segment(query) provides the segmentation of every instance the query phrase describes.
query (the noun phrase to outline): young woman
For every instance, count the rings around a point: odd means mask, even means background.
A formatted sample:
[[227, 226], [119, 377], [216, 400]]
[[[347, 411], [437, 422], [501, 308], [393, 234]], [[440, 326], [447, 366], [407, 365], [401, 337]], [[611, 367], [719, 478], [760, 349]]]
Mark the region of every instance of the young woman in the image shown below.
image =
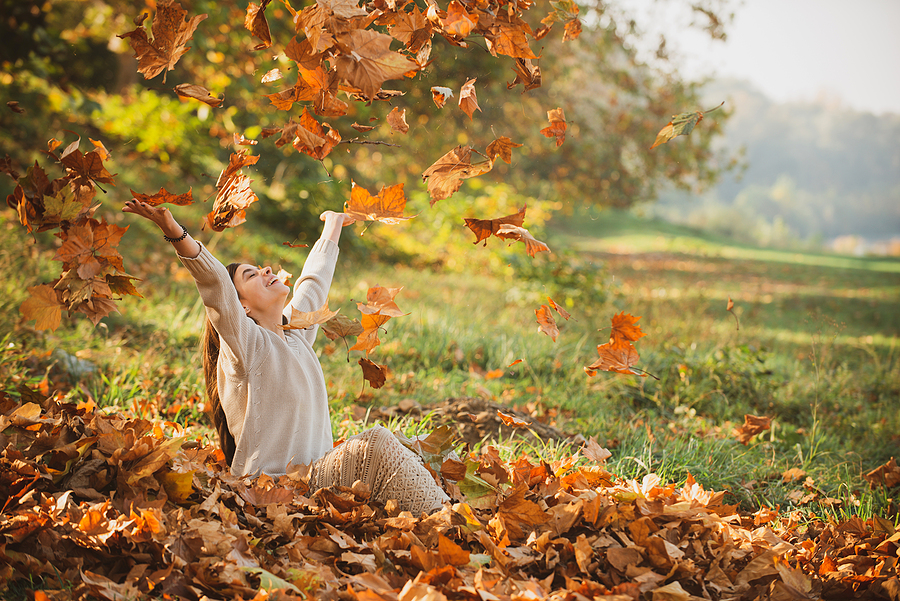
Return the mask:
[[273, 275], [271, 268], [237, 263], [224, 267], [204, 246], [192, 238], [166, 208], [131, 199], [122, 210], [154, 221], [193, 277], [205, 305], [207, 317], [202, 346], [207, 392], [213, 421], [232, 472], [236, 476], [267, 474], [277, 476], [285, 473], [289, 464], [312, 464], [310, 484], [312, 490], [332, 485], [351, 486], [357, 479], [365, 483], [376, 501], [398, 500], [400, 508], [417, 514], [438, 510], [448, 498], [417, 457], [383, 427], [375, 427], [333, 448], [328, 402], [323, 373], [312, 346], [319, 327], [302, 330], [282, 330], [294, 308], [305, 313], [319, 309], [326, 301], [339, 251], [337, 243], [343, 227], [355, 221], [348, 215], [327, 210], [320, 216], [324, 224], [322, 235], [312, 248], [288, 304], [290, 289]]

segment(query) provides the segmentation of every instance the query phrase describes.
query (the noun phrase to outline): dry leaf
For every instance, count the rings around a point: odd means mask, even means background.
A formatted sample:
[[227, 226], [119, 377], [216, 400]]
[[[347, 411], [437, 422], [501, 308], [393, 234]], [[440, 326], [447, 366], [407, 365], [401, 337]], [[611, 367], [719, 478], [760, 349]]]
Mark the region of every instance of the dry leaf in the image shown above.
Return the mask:
[[474, 85], [477, 79], [470, 79], [462, 86], [458, 103], [459, 108], [468, 115], [471, 120], [475, 110], [482, 111], [478, 105]]
[[406, 121], [406, 108], [401, 111], [397, 107], [394, 107], [391, 112], [387, 115], [386, 120], [393, 131], [397, 131], [404, 134], [408, 132], [409, 126]]
[[567, 125], [562, 107], [547, 111], [549, 126], [540, 131], [546, 137], [551, 138], [555, 138], [557, 147], [561, 146], [565, 140], [566, 135]]
[[407, 201], [403, 189], [405, 184], [401, 183], [382, 188], [376, 196], [372, 196], [368, 191], [351, 180], [351, 193], [350, 200], [345, 203], [343, 211], [359, 221], [376, 221], [394, 225], [416, 217], [403, 215]]
[[302, 312], [293, 307], [292, 308], [289, 324], [280, 326], [284, 330], [306, 329], [316, 325], [324, 323], [335, 317], [339, 311], [330, 311], [328, 307], [328, 301], [318, 310], [310, 312]]
[[732, 435], [736, 437], [741, 444], [747, 445], [752, 437], [771, 428], [771, 418], [763, 416], [760, 417], [747, 414], [744, 417], [744, 424], [739, 428], [733, 429]]

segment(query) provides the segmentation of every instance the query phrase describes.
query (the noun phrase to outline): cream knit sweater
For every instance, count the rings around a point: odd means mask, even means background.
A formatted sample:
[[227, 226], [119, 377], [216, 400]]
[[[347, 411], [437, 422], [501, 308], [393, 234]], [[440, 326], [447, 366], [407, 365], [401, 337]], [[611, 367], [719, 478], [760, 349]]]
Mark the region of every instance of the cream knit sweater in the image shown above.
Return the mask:
[[[231, 470], [235, 476], [267, 474], [275, 476], [285, 474], [288, 464], [309, 464], [332, 450], [333, 443], [325, 381], [319, 361], [312, 347], [319, 327], [285, 331], [286, 342], [275, 333], [259, 326], [245, 314], [234, 286], [224, 266], [201, 243], [201, 251], [196, 258], [179, 257], [195, 280], [210, 320], [220, 336], [221, 348], [217, 367], [219, 395], [229, 428], [236, 442], [236, 450]], [[339, 251], [337, 243], [320, 238], [310, 251], [285, 312], [290, 319], [291, 307], [306, 313], [321, 308], [327, 297]]]

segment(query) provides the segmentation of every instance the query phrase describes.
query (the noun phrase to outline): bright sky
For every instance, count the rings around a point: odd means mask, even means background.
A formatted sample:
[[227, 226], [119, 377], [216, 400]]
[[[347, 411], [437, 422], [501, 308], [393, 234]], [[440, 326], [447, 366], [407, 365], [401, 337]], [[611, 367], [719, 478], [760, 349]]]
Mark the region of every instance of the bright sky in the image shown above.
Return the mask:
[[637, 15], [645, 15], [648, 8], [652, 11], [653, 31], [664, 25], [669, 48], [676, 50], [684, 60], [682, 72], [689, 76], [712, 74], [749, 80], [771, 98], [778, 101], [813, 100], [823, 94], [830, 99], [837, 97], [847, 106], [863, 111], [900, 113], [900, 0], [746, 0], [736, 8], [734, 22], [727, 28], [728, 38], [724, 43], [710, 40], [705, 33], [683, 27], [688, 20], [682, 7], [688, 3], [660, 0], [622, 0], [622, 4], [636, 7]]

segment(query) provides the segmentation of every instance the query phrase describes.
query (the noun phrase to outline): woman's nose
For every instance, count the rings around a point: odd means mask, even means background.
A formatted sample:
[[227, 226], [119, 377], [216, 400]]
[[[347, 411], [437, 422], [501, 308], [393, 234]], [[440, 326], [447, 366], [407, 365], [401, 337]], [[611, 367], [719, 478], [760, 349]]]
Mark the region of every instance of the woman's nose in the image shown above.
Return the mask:
[[264, 275], [268, 275], [272, 273], [272, 270], [270, 266], [268, 266], [263, 269], [263, 273]]

